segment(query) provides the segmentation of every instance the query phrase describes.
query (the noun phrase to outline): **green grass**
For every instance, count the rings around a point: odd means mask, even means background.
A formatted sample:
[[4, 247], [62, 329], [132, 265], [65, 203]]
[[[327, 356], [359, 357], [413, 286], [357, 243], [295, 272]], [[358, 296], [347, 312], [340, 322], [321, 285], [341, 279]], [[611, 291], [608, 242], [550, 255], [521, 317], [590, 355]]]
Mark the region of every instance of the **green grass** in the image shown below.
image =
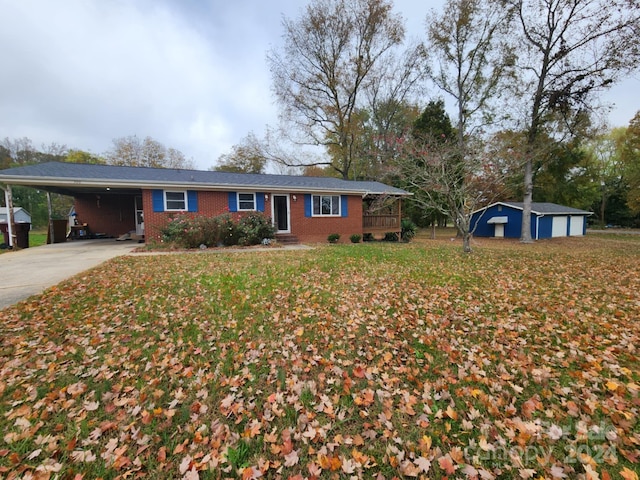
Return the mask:
[[[29, 232], [29, 247], [35, 247], [40, 246], [46, 244], [47, 234], [46, 230], [36, 229], [38, 230], [33, 230]], [[11, 250], [5, 249], [0, 249], [0, 254], [7, 252]], [[2, 238], [0, 235], [0, 241]]]
[[46, 244], [47, 238], [47, 234], [46, 230], [42, 231], [43, 230], [32, 230], [29, 234], [29, 247], [35, 247], [40, 246]]
[[62, 478], [114, 478], [118, 477], [177, 478], [196, 470], [202, 478], [249, 477], [259, 469], [266, 478], [322, 475], [330, 478], [423, 476], [427, 478], [465, 478], [475, 471], [498, 478], [552, 477], [552, 471], [573, 478], [591, 469], [616, 479], [621, 472], [637, 470], [639, 443], [640, 237], [562, 239], [525, 246], [516, 241], [475, 240], [473, 255], [462, 255], [459, 244], [444, 236], [433, 241], [421, 238], [410, 244], [383, 243], [332, 245], [311, 250], [121, 257], [46, 291], [43, 295], [3, 311], [0, 338], [0, 478], [22, 476], [49, 469]]

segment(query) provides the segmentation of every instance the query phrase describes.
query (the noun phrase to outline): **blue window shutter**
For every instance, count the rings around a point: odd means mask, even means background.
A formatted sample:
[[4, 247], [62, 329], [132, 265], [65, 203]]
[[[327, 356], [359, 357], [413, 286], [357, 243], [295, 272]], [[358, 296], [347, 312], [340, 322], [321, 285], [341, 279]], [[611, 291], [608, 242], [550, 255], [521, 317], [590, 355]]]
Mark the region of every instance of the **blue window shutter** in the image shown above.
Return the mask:
[[153, 211], [156, 212], [163, 212], [164, 210], [164, 194], [163, 190], [152, 190], [152, 199]]
[[341, 217], [348, 217], [348, 196], [342, 194], [341, 199]]
[[236, 212], [238, 211], [237, 198], [237, 193], [235, 192], [228, 192], [228, 203], [229, 211], [232, 212]]
[[311, 194], [305, 194], [304, 197], [304, 205], [305, 217], [312, 217], [312, 198]]
[[188, 207], [188, 211], [191, 212], [198, 212], [198, 196], [197, 191], [195, 191], [189, 190], [188, 192], [187, 190]]
[[255, 193], [256, 197], [256, 210], [260, 212], [264, 212], [265, 210], [265, 194], [263, 193]]

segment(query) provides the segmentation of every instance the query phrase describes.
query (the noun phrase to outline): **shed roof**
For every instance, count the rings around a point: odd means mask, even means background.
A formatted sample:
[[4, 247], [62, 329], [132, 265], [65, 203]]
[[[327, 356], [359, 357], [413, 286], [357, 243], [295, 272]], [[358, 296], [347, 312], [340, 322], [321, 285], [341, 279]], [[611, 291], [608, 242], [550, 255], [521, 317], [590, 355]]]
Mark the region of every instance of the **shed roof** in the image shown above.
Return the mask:
[[[553, 203], [543, 202], [532, 202], [532, 213], [539, 215], [592, 215], [592, 212], [578, 209]], [[523, 202], [513, 202], [509, 201], [507, 202], [497, 202], [475, 211], [473, 213], [482, 211], [496, 205], [502, 205], [520, 210], [523, 210]]]
[[383, 195], [408, 196], [409, 192], [375, 181], [349, 181], [336, 178], [262, 174], [251, 174], [195, 170], [121, 166], [52, 162], [0, 170], [0, 182], [22, 185], [50, 185], [60, 187], [160, 188], [165, 187], [197, 189], [233, 189], [244, 190], [260, 188], [275, 191], [329, 192], [364, 195]]
[[[25, 214], [30, 216], [30, 215], [24, 208], [20, 207], [14, 206], [13, 211], [14, 211], [14, 215], [19, 212], [24, 212]], [[0, 207], [0, 215], [6, 215], [7, 213], [7, 207]]]
[[[13, 211], [14, 216], [14, 220], [16, 223], [31, 222], [31, 216], [28, 211], [21, 207], [14, 206]], [[5, 224], [8, 222], [8, 211], [7, 207], [0, 207], [0, 223]]]

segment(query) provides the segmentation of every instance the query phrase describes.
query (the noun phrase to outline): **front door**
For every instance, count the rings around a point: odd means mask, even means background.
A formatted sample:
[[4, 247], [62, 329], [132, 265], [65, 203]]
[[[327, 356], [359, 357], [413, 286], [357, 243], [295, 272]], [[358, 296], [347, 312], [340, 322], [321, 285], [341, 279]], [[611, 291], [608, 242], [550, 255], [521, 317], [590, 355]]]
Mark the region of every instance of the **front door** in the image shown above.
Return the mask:
[[289, 195], [272, 195], [272, 217], [277, 233], [290, 233], [290, 225], [289, 202]]
[[144, 218], [142, 200], [142, 196], [135, 196], [135, 208], [136, 230], [136, 234], [142, 236], [144, 235]]

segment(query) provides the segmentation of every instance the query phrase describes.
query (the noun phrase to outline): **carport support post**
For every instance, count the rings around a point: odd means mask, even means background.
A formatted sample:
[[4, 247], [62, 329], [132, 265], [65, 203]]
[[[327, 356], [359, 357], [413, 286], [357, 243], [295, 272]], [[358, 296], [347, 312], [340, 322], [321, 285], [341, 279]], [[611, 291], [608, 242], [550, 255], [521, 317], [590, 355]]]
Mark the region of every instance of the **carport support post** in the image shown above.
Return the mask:
[[6, 185], [3, 189], [5, 193], [5, 202], [7, 210], [8, 237], [9, 243], [9, 247], [13, 248], [15, 244], [14, 227], [14, 215], [12, 194], [11, 185]]
[[53, 222], [52, 213], [52, 207], [51, 196], [49, 191], [46, 191], [47, 204], [48, 208], [48, 215], [49, 235], [51, 243], [51, 244], [55, 244], [55, 239]]

